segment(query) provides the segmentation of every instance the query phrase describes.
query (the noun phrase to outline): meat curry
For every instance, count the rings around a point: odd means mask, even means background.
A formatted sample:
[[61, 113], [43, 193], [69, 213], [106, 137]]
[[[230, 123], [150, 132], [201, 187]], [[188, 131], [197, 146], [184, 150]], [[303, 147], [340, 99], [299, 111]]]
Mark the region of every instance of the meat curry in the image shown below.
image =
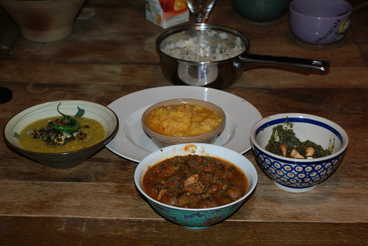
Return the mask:
[[214, 157], [195, 155], [187, 155], [185, 156], [176, 156], [160, 162], [150, 167], [145, 174], [142, 181], [144, 191], [151, 197], [163, 203], [174, 206], [188, 208], [209, 208], [223, 205], [235, 201], [244, 195], [248, 188], [248, 182], [244, 173], [232, 163]]

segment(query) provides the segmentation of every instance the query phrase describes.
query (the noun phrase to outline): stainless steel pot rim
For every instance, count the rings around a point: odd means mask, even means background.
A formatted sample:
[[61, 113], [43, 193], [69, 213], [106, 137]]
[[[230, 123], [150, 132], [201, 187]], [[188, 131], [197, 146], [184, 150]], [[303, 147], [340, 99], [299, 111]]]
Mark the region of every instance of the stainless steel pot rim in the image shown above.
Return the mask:
[[[249, 46], [249, 41], [243, 34], [236, 30], [232, 28], [222, 25], [202, 23], [194, 23], [192, 24], [184, 24], [175, 26], [168, 29], [160, 34], [156, 40], [156, 48], [159, 53], [166, 56], [176, 60], [180, 62], [184, 62], [194, 64], [192, 65], [199, 64], [215, 64], [226, 63], [235, 58], [244, 54], [248, 52]], [[227, 32], [232, 34], [238, 37], [243, 41], [245, 48], [244, 52], [230, 58], [222, 60], [216, 61], [201, 61], [201, 62], [182, 59], [175, 57], [169, 55], [161, 50], [160, 46], [162, 41], [171, 35], [185, 30], [217, 30]]]

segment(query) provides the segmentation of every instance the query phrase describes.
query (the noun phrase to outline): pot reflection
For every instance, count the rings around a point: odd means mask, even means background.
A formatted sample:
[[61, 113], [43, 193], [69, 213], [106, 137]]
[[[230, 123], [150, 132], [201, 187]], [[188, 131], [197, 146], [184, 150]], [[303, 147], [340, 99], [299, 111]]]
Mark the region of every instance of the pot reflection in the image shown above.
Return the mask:
[[178, 71], [178, 77], [183, 81], [190, 85], [204, 86], [209, 84], [213, 82], [217, 79], [218, 75], [218, 67], [216, 63], [202, 63], [196, 64], [180, 61], [179, 60]]

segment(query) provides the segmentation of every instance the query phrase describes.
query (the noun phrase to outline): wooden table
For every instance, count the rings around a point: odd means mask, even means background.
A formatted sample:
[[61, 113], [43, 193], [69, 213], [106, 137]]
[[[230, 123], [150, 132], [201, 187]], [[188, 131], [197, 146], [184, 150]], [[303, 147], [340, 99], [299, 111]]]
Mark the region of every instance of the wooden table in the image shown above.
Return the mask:
[[[2, 139], [0, 146], [0, 245], [79, 245], [229, 245], [350, 245], [368, 246], [368, 129], [367, 103], [368, 99], [368, 30], [366, 8], [354, 13], [351, 31], [343, 44], [320, 48], [297, 44], [290, 36], [287, 16], [269, 25], [256, 25], [247, 21], [233, 11], [230, 0], [221, 0], [217, 6], [209, 22], [231, 26], [248, 35], [251, 41], [250, 51], [256, 53], [325, 59], [331, 61], [331, 69], [328, 75], [308, 75], [273, 69], [257, 69], [246, 71], [241, 78], [226, 91], [242, 97], [257, 107], [263, 116], [284, 112], [303, 112], [324, 116], [342, 125], [350, 136], [350, 146], [342, 165], [332, 177], [312, 191], [300, 194], [288, 193], [279, 189], [259, 170], [260, 180], [255, 193], [236, 214], [224, 222], [205, 230], [188, 230], [166, 221], [152, 210], [139, 196], [133, 184], [133, 172], [136, 164], [114, 154], [105, 148], [87, 161], [72, 169], [58, 170], [39, 165], [9, 150]], [[91, 0], [86, 7], [95, 9], [96, 15], [90, 19], [76, 21], [73, 35], [62, 41], [42, 44], [20, 39], [16, 45], [14, 56], [0, 59], [0, 85], [11, 88], [14, 93], [12, 102], [0, 105], [1, 113], [1, 128], [14, 113], [32, 105], [52, 100], [71, 99], [91, 100], [106, 105], [120, 97], [142, 89], [172, 84], [161, 75], [158, 56], [155, 51], [154, 41], [162, 29], [144, 19], [144, 1]], [[244, 155], [255, 163], [253, 156], [250, 151]], [[363, 1], [352, 1], [355, 7]]]

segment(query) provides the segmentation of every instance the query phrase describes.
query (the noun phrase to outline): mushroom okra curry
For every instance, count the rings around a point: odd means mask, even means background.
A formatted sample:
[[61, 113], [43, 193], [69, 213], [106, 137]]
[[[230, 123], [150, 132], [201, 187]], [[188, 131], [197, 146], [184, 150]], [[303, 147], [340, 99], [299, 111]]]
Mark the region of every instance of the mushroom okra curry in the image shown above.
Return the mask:
[[197, 155], [176, 156], [162, 161], [148, 168], [142, 180], [142, 186], [144, 191], [152, 198], [169, 205], [186, 208], [208, 208], [220, 206], [237, 200], [243, 196], [248, 190], [248, 181], [244, 173], [233, 164], [224, 160], [214, 157]]

